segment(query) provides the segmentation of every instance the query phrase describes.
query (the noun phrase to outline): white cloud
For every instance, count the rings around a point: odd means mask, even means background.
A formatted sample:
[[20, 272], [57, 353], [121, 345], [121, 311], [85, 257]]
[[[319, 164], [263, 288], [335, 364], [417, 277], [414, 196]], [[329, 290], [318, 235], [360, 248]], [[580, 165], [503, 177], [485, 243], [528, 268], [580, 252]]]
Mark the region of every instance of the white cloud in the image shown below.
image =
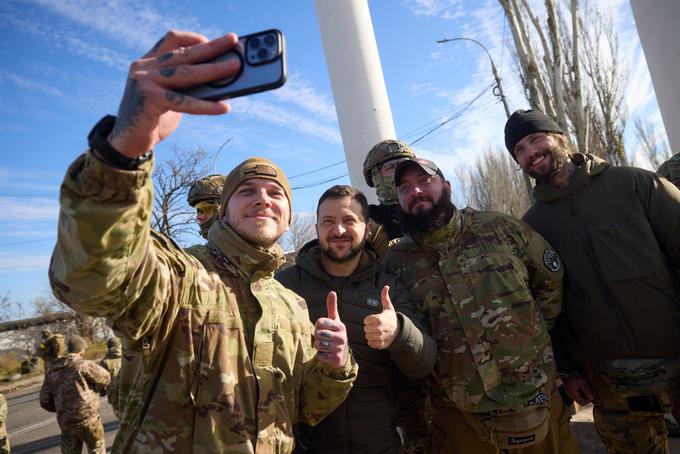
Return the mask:
[[9, 273], [33, 271], [48, 270], [51, 255], [8, 255], [0, 254], [0, 274], [5, 274]]
[[0, 83], [9, 83], [29, 93], [34, 94], [46, 95], [59, 98], [65, 98], [66, 96], [62, 91], [50, 85], [23, 77], [8, 71], [2, 71], [0, 74]]
[[189, 30], [200, 31], [210, 37], [215, 37], [221, 33], [213, 27], [206, 27], [201, 25], [199, 20], [186, 9], [180, 10], [167, 9], [162, 12], [155, 8], [151, 2], [121, 2], [117, 0], [106, 0], [94, 2], [87, 0], [61, 0], [57, 2], [50, 0], [33, 0], [34, 3], [80, 25], [117, 41], [123, 41], [130, 49], [147, 50], [170, 29]]
[[436, 17], [445, 20], [454, 20], [465, 15], [463, 5], [461, 0], [407, 0], [405, 4], [412, 14], [416, 17]]
[[19, 221], [23, 222], [30, 221], [39, 221], [50, 220], [54, 221], [58, 218], [59, 206], [56, 199], [52, 199], [27, 197], [12, 197], [0, 196], [0, 221]]
[[241, 114], [249, 116], [297, 131], [311, 136], [316, 137], [328, 142], [337, 143], [341, 141], [338, 128], [326, 125], [273, 104], [249, 98], [240, 98], [232, 101], [234, 108]]
[[272, 92], [274, 97], [283, 101], [290, 102], [317, 116], [326, 121], [336, 121], [336, 116], [335, 107], [330, 95], [318, 92], [311, 81], [308, 80], [298, 73], [292, 73], [284, 86]]

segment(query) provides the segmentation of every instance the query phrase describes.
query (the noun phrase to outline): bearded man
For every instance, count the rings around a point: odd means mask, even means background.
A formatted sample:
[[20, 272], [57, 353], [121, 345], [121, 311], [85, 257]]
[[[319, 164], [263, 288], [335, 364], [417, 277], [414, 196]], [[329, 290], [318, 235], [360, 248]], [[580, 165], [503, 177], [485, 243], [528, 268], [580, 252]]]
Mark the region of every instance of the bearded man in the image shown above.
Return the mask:
[[523, 219], [552, 244], [565, 262], [566, 271], [564, 309], [553, 334], [557, 362], [567, 394], [581, 405], [594, 400], [594, 420], [599, 433], [611, 453], [667, 452], [668, 448], [663, 414], [672, 407], [677, 420], [680, 415], [680, 277], [680, 189], [652, 172], [632, 167], [615, 167], [595, 156], [576, 152], [558, 124], [539, 110], [516, 111], [508, 120], [505, 127], [505, 142], [508, 150], [526, 173], [536, 179], [535, 202]]
[[313, 323], [326, 312], [326, 299], [337, 299], [339, 313], [347, 329], [348, 341], [361, 372], [347, 398], [340, 406], [315, 427], [298, 423], [296, 434], [299, 448], [295, 452], [368, 454], [401, 452], [401, 441], [396, 430], [395, 413], [397, 398], [393, 391], [395, 379], [401, 374], [409, 379], [421, 379], [429, 374], [435, 362], [436, 348], [413, 307], [408, 291], [400, 281], [382, 270], [378, 256], [366, 240], [369, 236], [367, 199], [360, 191], [350, 186], [336, 185], [325, 191], [318, 202], [316, 227], [317, 239], [306, 244], [299, 252], [294, 266], [279, 272], [276, 277], [284, 286], [296, 292], [307, 301], [310, 318]]
[[555, 388], [555, 366], [548, 332], [561, 310], [563, 272], [560, 259], [545, 240], [522, 222], [500, 213], [476, 211], [470, 208], [458, 210], [450, 200], [451, 186], [435, 163], [425, 159], [406, 159], [398, 164], [395, 171], [395, 182], [399, 199], [401, 223], [406, 235], [391, 246], [385, 261], [387, 270], [400, 276], [410, 290], [418, 311], [424, 316], [437, 343], [438, 357], [430, 387], [433, 412], [431, 429], [437, 453], [497, 453], [500, 448], [522, 453], [553, 453], [578, 452], [578, 444], [568, 430], [569, 414]]

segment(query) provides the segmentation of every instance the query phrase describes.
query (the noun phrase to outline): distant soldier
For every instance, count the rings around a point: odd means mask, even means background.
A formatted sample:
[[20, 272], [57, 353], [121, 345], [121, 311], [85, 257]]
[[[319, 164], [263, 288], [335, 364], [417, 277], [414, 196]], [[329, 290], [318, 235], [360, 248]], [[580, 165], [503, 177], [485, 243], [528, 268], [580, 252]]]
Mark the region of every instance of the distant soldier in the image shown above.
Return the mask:
[[219, 211], [221, 193], [226, 179], [224, 175], [213, 174], [196, 180], [191, 186], [188, 194], [187, 201], [196, 211], [196, 221], [198, 222], [201, 236], [206, 239], [208, 231], [214, 222], [217, 220]]
[[664, 177], [670, 181], [676, 186], [680, 189], [680, 153], [676, 153], [675, 155], [670, 158], [661, 165], [657, 171], [658, 174]]
[[42, 340], [37, 349], [36, 355], [42, 358], [44, 362], [44, 369], [46, 373], [50, 365], [56, 360], [64, 355], [67, 349], [65, 339], [62, 334], [53, 334], [49, 329], [45, 329], [41, 333]]
[[371, 233], [369, 240], [378, 253], [380, 257], [384, 257], [390, 240], [401, 237], [403, 234], [398, 215], [399, 211], [398, 199], [394, 185], [394, 171], [398, 163], [405, 158], [414, 158], [415, 154], [407, 144], [401, 141], [389, 139], [378, 143], [369, 151], [363, 165], [363, 173], [368, 187], [374, 187], [380, 203], [376, 205], [369, 205], [369, 215], [371, 222]]
[[36, 370], [39, 361], [38, 357], [32, 355], [28, 355], [21, 363], [21, 374], [28, 374]]
[[116, 337], [110, 337], [107, 342], [107, 346], [108, 350], [104, 358], [100, 361], [100, 365], [110, 373], [111, 380], [107, 388], [107, 396], [108, 402], [112, 405], [114, 412], [118, 418], [120, 418], [119, 407], [119, 373], [121, 366], [122, 349], [120, 339]]
[[7, 432], [6, 426], [7, 412], [7, 402], [3, 394], [0, 394], [0, 454], [10, 454], [10, 447]]
[[104, 394], [111, 378], [106, 370], [92, 361], [81, 358], [87, 345], [83, 337], [73, 336], [68, 343], [68, 354], [54, 361], [47, 372], [40, 394], [40, 406], [46, 410], [57, 413], [57, 420], [62, 432], [61, 445], [62, 453], [80, 453], [84, 442], [89, 453], [105, 453], [104, 429], [100, 417], [99, 396]]

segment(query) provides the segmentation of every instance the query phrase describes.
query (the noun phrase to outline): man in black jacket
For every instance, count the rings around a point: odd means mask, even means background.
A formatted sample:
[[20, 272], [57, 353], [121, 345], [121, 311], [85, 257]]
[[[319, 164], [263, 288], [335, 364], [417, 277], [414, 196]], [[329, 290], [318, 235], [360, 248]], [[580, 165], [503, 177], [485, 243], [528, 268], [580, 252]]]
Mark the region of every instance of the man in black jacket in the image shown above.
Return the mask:
[[580, 404], [595, 401], [594, 420], [599, 433], [610, 451], [619, 453], [664, 452], [668, 450], [663, 415], [672, 405], [677, 419], [680, 407], [680, 277], [680, 191], [666, 180], [649, 171], [628, 167], [614, 167], [594, 155], [575, 153], [559, 125], [538, 110], [516, 111], [505, 125], [505, 145], [523, 170], [536, 179], [535, 202], [523, 219], [555, 247], [565, 265], [565, 290], [563, 310], [553, 334], [556, 358], [567, 393]]
[[365, 196], [356, 189], [349, 186], [334, 186], [323, 194], [318, 202], [316, 227], [318, 239], [310, 242], [299, 251], [295, 266], [279, 272], [276, 277], [283, 285], [295, 291], [306, 300], [312, 322], [326, 313], [326, 301], [337, 298], [338, 311], [347, 328], [348, 339], [360, 371], [356, 381], [346, 400], [332, 413], [314, 428], [300, 423], [296, 429], [297, 452], [320, 453], [347, 453], [354, 454], [399, 453], [401, 444], [394, 418], [396, 399], [392, 389], [400, 374], [411, 380], [422, 379], [432, 370], [436, 357], [436, 347], [434, 341], [425, 331], [423, 322], [416, 314], [407, 289], [400, 281], [381, 270], [379, 258], [366, 240], [368, 236], [368, 205]]

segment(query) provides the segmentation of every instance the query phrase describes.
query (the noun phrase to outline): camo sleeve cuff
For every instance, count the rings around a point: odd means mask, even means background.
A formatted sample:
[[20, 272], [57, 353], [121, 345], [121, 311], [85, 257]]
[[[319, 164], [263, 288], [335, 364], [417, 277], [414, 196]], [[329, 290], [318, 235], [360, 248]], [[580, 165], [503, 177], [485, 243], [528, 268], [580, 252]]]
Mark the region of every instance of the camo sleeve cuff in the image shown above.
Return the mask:
[[142, 164], [137, 170], [124, 170], [113, 167], [105, 163], [95, 156], [89, 149], [82, 157], [73, 164], [69, 171], [77, 173], [83, 189], [86, 195], [93, 196], [97, 195], [103, 199], [125, 199], [137, 191], [141, 190], [149, 177], [153, 166], [151, 160]]
[[337, 368], [332, 368], [325, 363], [319, 362], [319, 369], [323, 375], [336, 380], [345, 380], [350, 379], [353, 381], [357, 374], [358, 370], [358, 365], [355, 360], [352, 352], [348, 346], [349, 351], [348, 354], [348, 358], [344, 366]]

